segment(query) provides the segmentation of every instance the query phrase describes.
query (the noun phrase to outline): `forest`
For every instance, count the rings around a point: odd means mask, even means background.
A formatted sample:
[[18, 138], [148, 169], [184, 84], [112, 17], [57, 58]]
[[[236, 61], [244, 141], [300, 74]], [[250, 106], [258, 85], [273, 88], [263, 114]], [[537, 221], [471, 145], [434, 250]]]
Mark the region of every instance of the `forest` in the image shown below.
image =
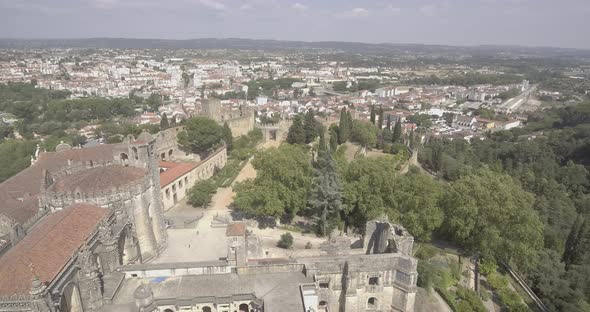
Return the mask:
[[[419, 162], [429, 173], [414, 167], [406, 174], [400, 174], [398, 170], [405, 158], [402, 153], [373, 158], [359, 156], [351, 160], [345, 158], [346, 140], [359, 141], [359, 136], [372, 136], [371, 140], [363, 140], [367, 148], [377, 147], [384, 133], [362, 129], [373, 125], [351, 120], [346, 111], [342, 111], [340, 126], [313, 133], [313, 119], [307, 116], [299, 116], [290, 129], [288, 143], [277, 148], [259, 152], [252, 163], [258, 173], [256, 179], [243, 182], [236, 186], [235, 209], [251, 217], [277, 219], [289, 223], [296, 216], [307, 217], [317, 235], [328, 235], [336, 229], [361, 233], [367, 220], [385, 215], [407, 228], [419, 244], [435, 241], [450, 244], [459, 248], [465, 256], [478, 258], [492, 288], [496, 289], [503, 307], [509, 311], [526, 311], [514, 291], [509, 291], [505, 277], [494, 273], [501, 263], [507, 263], [522, 275], [551, 311], [588, 311], [590, 296], [590, 218], [589, 174], [590, 156], [590, 103], [573, 106], [557, 108], [532, 115], [526, 128], [488, 133], [484, 140], [428, 140], [419, 152]], [[421, 271], [425, 278], [432, 278], [427, 271]]]
[[[475, 140], [470, 144], [462, 140], [445, 141], [430, 140], [419, 155], [421, 163], [453, 186], [472, 172], [483, 170], [497, 172], [511, 178], [495, 188], [498, 196], [505, 196], [511, 190], [500, 186], [510, 185], [523, 190], [520, 203], [513, 208], [531, 207], [542, 223], [542, 245], [527, 254], [527, 260], [518, 266], [519, 272], [523, 273], [533, 289], [542, 299], [551, 311], [588, 311], [590, 299], [590, 220], [589, 172], [590, 160], [590, 102], [577, 105], [551, 109], [530, 117], [526, 128], [490, 133], [485, 140]], [[475, 195], [479, 193], [472, 182], [464, 186], [471, 188]]]

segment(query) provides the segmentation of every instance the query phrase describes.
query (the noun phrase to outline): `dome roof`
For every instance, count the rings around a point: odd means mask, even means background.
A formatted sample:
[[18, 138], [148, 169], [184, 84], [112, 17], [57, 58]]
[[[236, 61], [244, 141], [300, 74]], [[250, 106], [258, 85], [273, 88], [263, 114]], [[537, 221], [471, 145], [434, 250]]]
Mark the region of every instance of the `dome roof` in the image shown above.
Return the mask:
[[85, 170], [69, 175], [62, 177], [54, 182], [49, 189], [55, 192], [77, 192], [90, 193], [98, 191], [102, 191], [118, 187], [123, 187], [140, 180], [148, 174], [147, 170], [142, 168], [126, 166], [112, 165], [104, 167], [97, 167]]

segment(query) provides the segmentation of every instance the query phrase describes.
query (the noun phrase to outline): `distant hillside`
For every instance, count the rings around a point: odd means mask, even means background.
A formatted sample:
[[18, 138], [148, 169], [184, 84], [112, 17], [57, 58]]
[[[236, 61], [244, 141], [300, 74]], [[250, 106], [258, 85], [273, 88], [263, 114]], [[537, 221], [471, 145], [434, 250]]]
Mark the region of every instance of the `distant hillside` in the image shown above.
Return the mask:
[[356, 53], [389, 54], [426, 54], [430, 55], [437, 54], [445, 55], [486, 54], [495, 55], [503, 53], [545, 56], [554, 56], [563, 57], [567, 56], [590, 57], [590, 51], [571, 49], [504, 46], [476, 46], [466, 47], [435, 45], [409, 44], [391, 44], [387, 43], [377, 44], [350, 42], [341, 42], [329, 41], [315, 42], [247, 39], [229, 38], [222, 39], [210, 38], [181, 40], [153, 39], [105, 38], [71, 39], [0, 39], [0, 48], [18, 49], [23, 48], [94, 48], [117, 49], [244, 49], [251, 50], [255, 49], [274, 50], [297, 49], [325, 49]]

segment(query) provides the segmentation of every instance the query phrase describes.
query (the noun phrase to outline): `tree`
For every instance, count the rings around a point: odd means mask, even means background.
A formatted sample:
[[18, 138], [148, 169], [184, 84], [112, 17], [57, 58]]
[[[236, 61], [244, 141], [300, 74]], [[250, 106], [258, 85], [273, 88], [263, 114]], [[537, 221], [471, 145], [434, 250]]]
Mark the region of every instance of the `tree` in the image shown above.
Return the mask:
[[402, 131], [401, 126], [401, 122], [399, 121], [398, 120], [395, 124], [392, 136], [392, 143], [401, 143]]
[[233, 148], [233, 137], [231, 129], [227, 123], [228, 122], [224, 122], [223, 129], [223, 139], [226, 145], [228, 150], [232, 150]]
[[330, 135], [330, 139], [329, 144], [330, 142], [330, 148], [332, 152], [335, 152], [338, 147], [339, 138], [338, 140], [339, 127], [337, 125], [333, 124], [332, 124], [329, 129]]
[[340, 221], [340, 213], [343, 209], [342, 204], [340, 182], [337, 173], [336, 163], [332, 156], [332, 152], [328, 151], [320, 155], [318, 162], [318, 167], [315, 171], [315, 176], [312, 183], [309, 199], [308, 210], [315, 220], [318, 233], [322, 236], [328, 235], [337, 226]]
[[413, 167], [406, 175], [396, 176], [394, 180], [395, 187], [391, 195], [393, 199], [393, 208], [389, 212], [390, 220], [399, 220], [402, 225], [420, 242], [429, 241], [433, 232], [439, 228], [443, 221], [444, 214], [440, 204], [443, 193], [443, 189], [441, 184]]
[[377, 127], [380, 131], [383, 127], [384, 111], [382, 105], [380, 105], [379, 110], [379, 120], [377, 126]]
[[374, 126], [376, 123], [375, 124], [376, 120], [376, 116], [375, 105], [373, 105], [375, 104], [371, 105], [370, 116], [370, 121]]
[[216, 184], [210, 180], [205, 180], [197, 183], [189, 190], [188, 195], [188, 203], [194, 207], [205, 207], [210, 204], [212, 197], [216, 190]]
[[0, 182], [5, 180], [29, 166], [31, 161], [31, 157], [35, 151], [37, 142], [33, 141], [24, 141], [8, 139], [0, 143]]
[[157, 112], [162, 103], [162, 99], [161, 96], [155, 93], [152, 93], [147, 100], [148, 105], [151, 111], [156, 112]]
[[359, 229], [363, 229], [367, 221], [373, 219], [383, 216], [393, 205], [391, 193], [394, 187], [394, 181], [392, 177], [395, 173], [397, 163], [391, 155], [386, 157], [372, 158], [360, 157], [353, 160], [345, 169], [341, 175], [343, 186], [343, 195], [346, 220], [348, 225], [353, 226]]
[[245, 182], [236, 187], [236, 196], [233, 204], [237, 209], [249, 215], [278, 218], [283, 217], [287, 220], [291, 220], [298, 212], [305, 208], [312, 179], [312, 170], [309, 155], [305, 147], [296, 145], [284, 144], [276, 148], [272, 148], [258, 153], [252, 161], [252, 165], [257, 171], [256, 179]]
[[280, 236], [280, 240], [277, 243], [277, 247], [285, 249], [289, 249], [292, 247], [294, 240], [293, 236], [289, 233], [285, 233]]
[[338, 142], [339, 144], [343, 144], [347, 141], [349, 140], [352, 125], [350, 122], [346, 108], [342, 108], [340, 115], [340, 119], [338, 129]]
[[304, 118], [304, 122], [303, 124], [305, 135], [305, 143], [308, 144], [314, 141], [318, 134], [318, 131], [316, 122], [313, 111], [311, 108], [306, 114]]
[[294, 119], [292, 124], [289, 129], [287, 138], [287, 142], [291, 144], [305, 144], [306, 142], [306, 133], [304, 125], [302, 121], [301, 115], [297, 115]]
[[163, 113], [161, 118], [160, 125], [161, 130], [164, 130], [169, 128], [169, 122], [166, 113]]
[[353, 122], [352, 139], [359, 144], [364, 147], [372, 147], [376, 144], [377, 138], [377, 128], [372, 124], [368, 122], [354, 120], [356, 121]]
[[451, 184], [443, 199], [443, 204], [447, 217], [443, 226], [454, 240], [473, 254], [477, 254], [484, 258], [493, 258], [505, 261], [514, 260], [519, 267], [526, 268], [543, 245], [543, 226], [537, 214], [532, 208], [533, 196], [526, 192], [507, 175], [483, 168], [474, 171]]
[[223, 128], [214, 121], [204, 117], [196, 117], [188, 120], [185, 124], [185, 130], [178, 134], [178, 142], [182, 150], [186, 152], [198, 154], [205, 157], [207, 154], [221, 145], [224, 135]]
[[583, 215], [579, 215], [571, 230], [567, 240], [563, 260], [567, 269], [572, 265], [581, 265], [589, 262], [590, 258], [590, 223]]

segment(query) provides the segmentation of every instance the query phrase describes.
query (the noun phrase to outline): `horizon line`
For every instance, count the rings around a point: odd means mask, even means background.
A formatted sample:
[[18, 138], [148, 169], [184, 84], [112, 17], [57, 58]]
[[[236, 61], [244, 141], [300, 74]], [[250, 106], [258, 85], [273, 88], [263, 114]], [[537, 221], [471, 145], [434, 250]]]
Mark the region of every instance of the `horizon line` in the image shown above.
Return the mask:
[[90, 37], [66, 37], [62, 38], [56, 37], [48, 38], [4, 37], [0, 37], [0, 40], [33, 41], [84, 40], [98, 40], [102, 39], [119, 40], [150, 40], [173, 41], [185, 41], [208, 40], [237, 40], [260, 41], [272, 41], [298, 43], [342, 43], [355, 44], [380, 45], [420, 46], [434, 46], [443, 47], [466, 48], [491, 47], [502, 48], [518, 48], [533, 49], [537, 48], [548, 49], [557, 49], [581, 51], [590, 51], [590, 48], [561, 47], [555, 46], [522, 45], [506, 44], [496, 44], [492, 43], [486, 44], [464, 44], [466, 45], [457, 44], [416, 43], [373, 42], [351, 41], [329, 40], [310, 41], [306, 40], [272, 39], [260, 39], [237, 37], [211, 37], [189, 38], [180, 39], [149, 37], [123, 37], [95, 36]]

